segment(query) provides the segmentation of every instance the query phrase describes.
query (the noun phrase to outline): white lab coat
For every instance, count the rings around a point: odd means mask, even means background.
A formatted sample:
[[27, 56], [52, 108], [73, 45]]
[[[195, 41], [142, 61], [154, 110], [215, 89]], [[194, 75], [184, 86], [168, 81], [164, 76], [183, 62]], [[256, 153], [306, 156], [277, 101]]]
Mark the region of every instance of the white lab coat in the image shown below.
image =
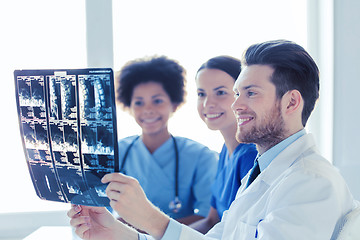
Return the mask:
[[182, 225], [180, 240], [212, 239], [233, 240], [248, 240], [252, 239], [273, 240], [292, 240], [296, 239], [307, 240], [324, 240], [335, 239], [338, 228], [344, 215], [354, 208], [356, 204], [344, 180], [335, 167], [317, 153], [313, 137], [309, 134], [305, 134], [281, 152], [246, 190], [245, 187], [248, 175], [244, 179], [235, 199], [229, 210], [225, 212], [221, 222], [219, 223], [204, 237]]

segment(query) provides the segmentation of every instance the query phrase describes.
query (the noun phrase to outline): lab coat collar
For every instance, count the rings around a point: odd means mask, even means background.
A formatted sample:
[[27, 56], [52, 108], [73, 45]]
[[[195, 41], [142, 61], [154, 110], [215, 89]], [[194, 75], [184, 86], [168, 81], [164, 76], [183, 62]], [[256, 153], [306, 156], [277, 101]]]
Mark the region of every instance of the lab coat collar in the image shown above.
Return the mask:
[[260, 174], [248, 188], [245, 187], [249, 177], [249, 173], [242, 179], [241, 183], [242, 183], [238, 193], [244, 192], [246, 195], [246, 192], [253, 192], [262, 191], [265, 186], [271, 186], [274, 181], [301, 157], [303, 157], [315, 151], [315, 143], [313, 135], [307, 133], [299, 138], [287, 147], [275, 157], [266, 169], [260, 173]]
[[299, 138], [294, 142], [287, 147], [275, 157], [267, 168], [259, 175], [261, 180], [265, 182], [267, 185], [271, 185], [275, 179], [279, 176], [284, 172], [298, 160], [303, 157], [315, 151], [315, 143], [314, 138], [312, 134], [305, 134]]
[[259, 166], [261, 171], [264, 171], [267, 167], [277, 155], [294, 142], [300, 137], [306, 134], [306, 131], [307, 130], [303, 129], [299, 131], [284, 139], [279, 143], [272, 147], [262, 154], [259, 158]]

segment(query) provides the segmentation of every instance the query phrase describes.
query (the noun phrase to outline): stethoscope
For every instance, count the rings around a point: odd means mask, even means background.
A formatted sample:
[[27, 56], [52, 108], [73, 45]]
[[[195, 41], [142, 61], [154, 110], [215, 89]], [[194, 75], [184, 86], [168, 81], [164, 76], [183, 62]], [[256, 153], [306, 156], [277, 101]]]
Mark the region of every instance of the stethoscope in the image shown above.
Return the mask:
[[[173, 140], [174, 147], [176, 159], [175, 164], [175, 196], [174, 200], [170, 201], [169, 205], [169, 209], [175, 213], [178, 213], [182, 206], [182, 204], [179, 198], [178, 187], [179, 189], [178, 185], [179, 179], [178, 181], [179, 175], [178, 177], [179, 167], [179, 154], [177, 145], [175, 137], [171, 136]], [[134, 144], [138, 139], [141, 136], [137, 136], [131, 143], [126, 150], [120, 169], [120, 172], [126, 174], [126, 172], [124, 168], [127, 158], [128, 155], [130, 150]]]

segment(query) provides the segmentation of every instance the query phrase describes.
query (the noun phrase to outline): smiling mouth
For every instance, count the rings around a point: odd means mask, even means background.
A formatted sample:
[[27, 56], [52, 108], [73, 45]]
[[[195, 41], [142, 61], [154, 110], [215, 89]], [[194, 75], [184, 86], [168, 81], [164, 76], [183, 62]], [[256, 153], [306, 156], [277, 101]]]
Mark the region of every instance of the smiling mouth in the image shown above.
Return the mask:
[[148, 119], [142, 119], [141, 121], [146, 124], [150, 124], [155, 122], [159, 120], [161, 118], [152, 118]]
[[215, 114], [204, 114], [207, 119], [214, 119], [218, 118], [224, 114], [222, 113], [217, 113]]
[[242, 125], [247, 123], [253, 119], [255, 119], [253, 117], [250, 117], [246, 118], [237, 118], [238, 125]]

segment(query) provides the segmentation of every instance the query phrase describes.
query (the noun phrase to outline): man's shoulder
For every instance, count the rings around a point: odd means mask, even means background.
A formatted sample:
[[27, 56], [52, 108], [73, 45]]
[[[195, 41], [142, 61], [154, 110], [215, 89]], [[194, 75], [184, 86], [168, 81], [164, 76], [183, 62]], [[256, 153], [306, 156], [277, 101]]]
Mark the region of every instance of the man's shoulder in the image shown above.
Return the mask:
[[340, 191], [347, 191], [348, 188], [345, 180], [340, 173], [340, 171], [326, 159], [317, 153], [315, 152], [300, 159], [295, 161], [293, 165], [289, 168], [285, 174], [287, 178], [298, 179], [300, 184], [302, 182], [309, 183], [309, 186], [315, 186], [316, 183], [323, 184], [324, 187], [336, 189]]
[[297, 161], [294, 162], [293, 166], [291, 166], [292, 168], [297, 169], [306, 173], [317, 175], [340, 175], [340, 174], [337, 168], [331, 163], [321, 155], [316, 152], [313, 152], [305, 156], [300, 157]]

